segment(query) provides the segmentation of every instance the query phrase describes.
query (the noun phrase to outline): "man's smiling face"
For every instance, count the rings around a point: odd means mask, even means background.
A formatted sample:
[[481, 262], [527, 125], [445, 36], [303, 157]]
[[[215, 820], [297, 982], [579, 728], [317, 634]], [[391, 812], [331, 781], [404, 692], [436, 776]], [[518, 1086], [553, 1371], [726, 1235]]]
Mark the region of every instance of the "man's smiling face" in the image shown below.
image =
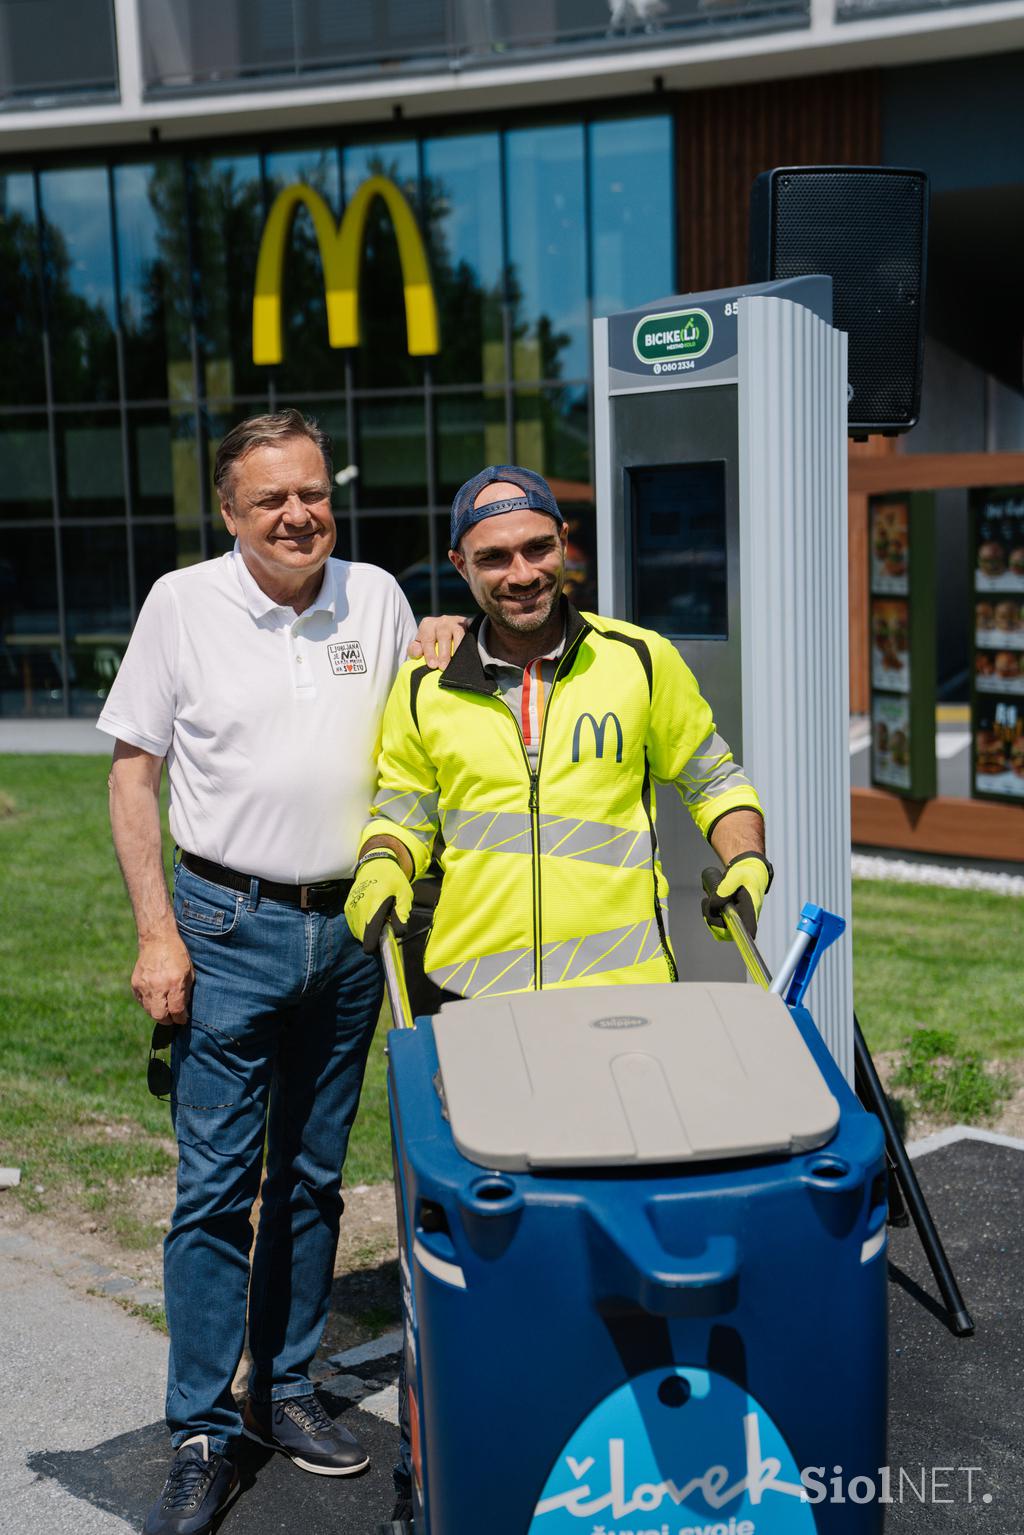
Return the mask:
[[[529, 509], [498, 513], [471, 526], [461, 538], [459, 550], [450, 551], [450, 559], [469, 585], [474, 599], [489, 618], [500, 627], [523, 634], [540, 630], [549, 620], [561, 594], [565, 576], [565, 548], [567, 529], [545, 513]], [[499, 482], [486, 486], [477, 499], [476, 506], [524, 495], [518, 486]]]
[[229, 532], [237, 538], [246, 564], [260, 585], [271, 589], [308, 579], [325, 564], [335, 545], [336, 529], [330, 501], [331, 488], [322, 455], [314, 442], [305, 436], [300, 436], [252, 448], [233, 468], [229, 485], [230, 499], [221, 501], [221, 512]]

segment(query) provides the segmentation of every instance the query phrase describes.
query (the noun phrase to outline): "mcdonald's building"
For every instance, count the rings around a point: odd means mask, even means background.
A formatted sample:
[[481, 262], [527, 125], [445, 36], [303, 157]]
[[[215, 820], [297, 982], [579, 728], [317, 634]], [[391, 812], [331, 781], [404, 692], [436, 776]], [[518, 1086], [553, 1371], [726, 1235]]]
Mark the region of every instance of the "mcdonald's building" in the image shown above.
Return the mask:
[[[932, 185], [928, 343], [922, 423], [903, 443], [870, 440], [850, 463], [959, 452], [1004, 465], [1024, 448], [1019, 264], [1024, 230], [1024, 0], [526, 0], [515, 6], [483, 0], [262, 0], [256, 5], [185, 0], [0, 0], [0, 716], [95, 716], [115, 673], [141, 602], [157, 575], [226, 549], [210, 471], [222, 435], [243, 416], [289, 404], [317, 417], [334, 439], [339, 553], [391, 569], [418, 613], [464, 608], [463, 587], [447, 561], [448, 504], [459, 483], [489, 461], [520, 460], [548, 476], [570, 520], [571, 581], [585, 604], [595, 593], [590, 334], [592, 318], [663, 295], [745, 280], [748, 194], [756, 173], [775, 164], [890, 164], [925, 168]], [[965, 698], [968, 657], [964, 560], [968, 487], [936, 480], [948, 512], [939, 541], [937, 605], [958, 619], [940, 627], [939, 697]], [[851, 539], [864, 521], [852, 472]]]

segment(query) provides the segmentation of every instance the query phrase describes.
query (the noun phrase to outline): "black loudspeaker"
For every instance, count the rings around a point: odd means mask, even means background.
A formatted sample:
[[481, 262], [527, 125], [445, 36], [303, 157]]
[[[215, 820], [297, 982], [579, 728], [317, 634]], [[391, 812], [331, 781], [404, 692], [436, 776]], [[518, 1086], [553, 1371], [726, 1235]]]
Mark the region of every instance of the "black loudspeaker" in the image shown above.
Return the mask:
[[761, 282], [810, 274], [830, 275], [833, 281], [833, 324], [848, 333], [849, 432], [859, 438], [871, 433], [894, 435], [910, 430], [919, 418], [923, 361], [928, 195], [928, 177], [921, 171], [882, 167], [782, 167], [761, 174], [753, 184], [750, 212], [750, 281]]

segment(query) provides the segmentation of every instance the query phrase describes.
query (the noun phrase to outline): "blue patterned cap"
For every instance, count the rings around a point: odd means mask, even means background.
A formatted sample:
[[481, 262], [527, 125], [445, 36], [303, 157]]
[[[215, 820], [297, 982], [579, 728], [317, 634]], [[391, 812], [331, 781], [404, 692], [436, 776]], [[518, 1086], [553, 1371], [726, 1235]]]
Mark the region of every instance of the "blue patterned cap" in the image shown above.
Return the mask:
[[[453, 500], [451, 514], [450, 549], [457, 549], [461, 538], [468, 529], [488, 517], [510, 511], [529, 509], [548, 514], [560, 525], [565, 522], [553, 493], [544, 478], [536, 472], [513, 465], [493, 465], [484, 469], [462, 485]], [[482, 488], [497, 482], [505, 482], [519, 486], [523, 495], [495, 501], [477, 508], [474, 503]]]

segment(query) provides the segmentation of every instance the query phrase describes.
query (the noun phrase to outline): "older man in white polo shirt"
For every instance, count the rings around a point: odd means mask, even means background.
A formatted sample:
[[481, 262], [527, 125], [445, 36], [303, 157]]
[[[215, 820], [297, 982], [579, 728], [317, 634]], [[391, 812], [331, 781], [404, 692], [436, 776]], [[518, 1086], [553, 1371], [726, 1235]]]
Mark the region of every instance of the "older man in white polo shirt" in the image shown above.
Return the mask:
[[[343, 911], [375, 782], [375, 753], [384, 703], [416, 628], [407, 602], [393, 578], [376, 567], [329, 559], [335, 541], [329, 444], [314, 423], [287, 411], [242, 422], [222, 442], [214, 472], [224, 521], [238, 542], [232, 554], [160, 577], [145, 603], [98, 727], [116, 738], [110, 782], [112, 830], [140, 936], [132, 991], [153, 1019], [172, 1028], [171, 1106], [179, 1148], [178, 1197], [165, 1245], [165, 1296], [171, 1343], [166, 1414], [176, 1452], [165, 1488], [145, 1522], [146, 1535], [199, 1535], [239, 1489], [232, 1451], [241, 1432], [287, 1454], [304, 1470], [340, 1477], [361, 1470], [369, 1460], [355, 1437], [325, 1414], [308, 1376], [327, 1313], [341, 1210], [340, 1175], [382, 993], [378, 963], [351, 938]], [[158, 793], [163, 762], [167, 761], [171, 832], [181, 852], [171, 901], [162, 872]], [[230, 1392], [245, 1336], [247, 1303], [253, 1367], [243, 1419]], [[267, 1175], [250, 1279], [251, 1209], [260, 1186], [266, 1135]], [[427, 621], [422, 638], [446, 651], [459, 622]]]

